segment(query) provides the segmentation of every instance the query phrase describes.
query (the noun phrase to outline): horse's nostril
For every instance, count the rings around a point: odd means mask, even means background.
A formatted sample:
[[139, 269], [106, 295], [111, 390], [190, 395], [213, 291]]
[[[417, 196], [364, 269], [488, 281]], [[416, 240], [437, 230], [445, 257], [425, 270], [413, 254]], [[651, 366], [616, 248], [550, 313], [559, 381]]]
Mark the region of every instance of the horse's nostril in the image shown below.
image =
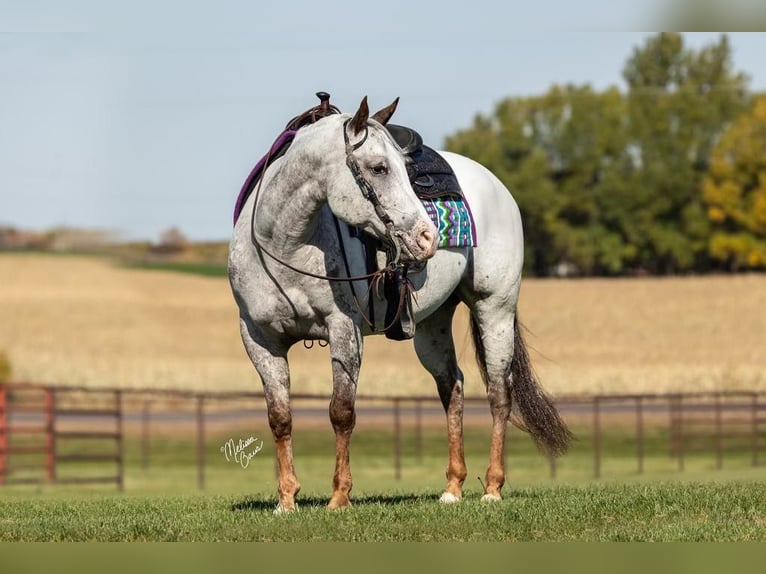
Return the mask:
[[431, 250], [433, 246], [435, 236], [433, 232], [429, 230], [423, 230], [420, 234], [418, 238], [418, 245], [422, 250], [427, 251]]

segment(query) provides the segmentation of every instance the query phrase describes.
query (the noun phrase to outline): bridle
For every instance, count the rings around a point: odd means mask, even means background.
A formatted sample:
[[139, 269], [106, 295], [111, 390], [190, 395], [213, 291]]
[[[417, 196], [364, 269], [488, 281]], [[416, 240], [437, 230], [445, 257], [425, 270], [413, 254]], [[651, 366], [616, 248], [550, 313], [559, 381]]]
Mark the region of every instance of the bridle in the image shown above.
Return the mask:
[[[271, 252], [258, 240], [255, 230], [256, 212], [264, 175], [261, 175], [254, 193], [250, 224], [251, 240], [255, 247], [283, 266], [302, 275], [330, 282], [350, 283], [353, 299], [362, 318], [375, 331], [374, 318], [370, 319], [361, 307], [353, 285], [355, 281], [369, 281], [368, 298], [370, 303], [370, 316], [373, 317], [372, 300], [369, 293], [378, 290], [385, 275], [394, 275], [400, 268], [405, 281], [401, 290], [397, 311], [390, 324], [383, 327], [385, 332], [399, 319], [407, 298], [414, 292], [410, 281], [406, 279], [408, 264], [400, 263], [401, 251], [398, 239], [402, 232], [395, 229], [393, 221], [382, 205], [376, 192], [364, 176], [354, 154], [368, 139], [369, 129], [366, 125], [364, 135], [355, 145], [350, 143], [347, 127], [351, 120], [347, 119], [343, 124], [343, 131], [347, 166], [364, 198], [371, 203], [377, 216], [386, 227], [386, 234], [389, 240], [387, 247], [387, 264], [382, 268], [368, 274], [352, 276], [337, 217], [334, 220], [346, 272], [345, 277], [313, 273], [296, 267]], [[276, 140], [270, 148], [266, 158], [267, 167], [276, 145]]]
[[[376, 214], [386, 227], [386, 234], [389, 239], [387, 265], [381, 269], [364, 275], [350, 276], [344, 248], [342, 251], [347, 272], [347, 277], [317, 274], [297, 268], [271, 252], [258, 240], [255, 230], [255, 222], [259, 196], [264, 178], [262, 174], [254, 194], [250, 228], [251, 232], [251, 241], [258, 249], [275, 261], [293, 271], [303, 275], [332, 282], [351, 282], [372, 279], [394, 271], [400, 266], [401, 251], [398, 240], [401, 232], [395, 229], [392, 219], [385, 210], [372, 186], [364, 177], [353, 153], [365, 143], [370, 131], [366, 125], [363, 138], [358, 142], [352, 145], [348, 137], [347, 126], [351, 119], [344, 121], [343, 128], [344, 140], [346, 155], [346, 164], [350, 170], [364, 198], [372, 204]], [[266, 157], [267, 166], [274, 151], [273, 143]]]
[[389, 246], [393, 250], [388, 253], [390, 262], [395, 266], [398, 264], [401, 256], [401, 251], [399, 239], [401, 232], [396, 230], [393, 221], [382, 205], [376, 193], [369, 182], [365, 179], [353, 152], [360, 148], [367, 140], [369, 133], [369, 129], [366, 125], [363, 138], [355, 144], [350, 144], [347, 127], [351, 120], [349, 119], [343, 123], [343, 130], [346, 158], [346, 164], [353, 176], [356, 183], [365, 199], [371, 203], [377, 216], [386, 227], [386, 234], [389, 240]]

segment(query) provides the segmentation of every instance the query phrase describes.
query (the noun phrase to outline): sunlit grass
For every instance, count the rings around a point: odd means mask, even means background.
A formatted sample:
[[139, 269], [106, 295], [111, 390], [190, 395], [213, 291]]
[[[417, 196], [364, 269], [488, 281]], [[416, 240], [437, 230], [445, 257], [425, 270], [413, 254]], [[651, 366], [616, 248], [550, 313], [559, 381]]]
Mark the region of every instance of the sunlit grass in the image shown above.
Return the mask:
[[[727, 453], [722, 470], [716, 470], [713, 453], [688, 455], [683, 473], [678, 469], [677, 458], [669, 456], [661, 434], [648, 434], [643, 475], [637, 472], [634, 446], [624, 428], [605, 428], [603, 440], [602, 478], [595, 479], [587, 428], [577, 428], [581, 441], [557, 463], [555, 479], [547, 462], [520, 431], [512, 430], [507, 453], [508, 475], [502, 503], [488, 506], [480, 501], [488, 451], [486, 428], [466, 428], [467, 477], [463, 502], [451, 507], [437, 503], [445, 482], [446, 446], [442, 431], [424, 428], [420, 453], [410, 429], [402, 436], [400, 478], [395, 474], [393, 433], [385, 429], [359, 429], [352, 442], [353, 507], [343, 512], [329, 512], [325, 508], [330, 496], [334, 458], [332, 430], [301, 430], [295, 434], [295, 466], [303, 488], [297, 498], [299, 512], [291, 516], [273, 516], [277, 498], [272, 445], [268, 438], [246, 468], [225, 459], [219, 448], [230, 438], [245, 438], [254, 433], [248, 428], [208, 434], [205, 445], [204, 489], [199, 489], [196, 442], [192, 433], [155, 434], [145, 452], [138, 434], [127, 435], [125, 492], [118, 492], [115, 485], [87, 486], [38, 485], [0, 487], [0, 540], [251, 540], [274, 541], [350, 540], [491, 541], [546, 540], [763, 540], [766, 535], [766, 466], [752, 467], [748, 453]], [[108, 465], [90, 465], [78, 472], [103, 473], [114, 469]]]
[[324, 498], [304, 497], [298, 511], [290, 515], [274, 516], [272, 500], [261, 495], [236, 495], [145, 497], [96, 496], [76, 499], [0, 499], [0, 540], [72, 540], [307, 541], [559, 541], [574, 540], [597, 541], [763, 541], [766, 534], [766, 500], [758, 483], [655, 483], [638, 485], [534, 486], [511, 490], [500, 504], [483, 504], [472, 492], [458, 505], [440, 505], [435, 495], [419, 491], [371, 492], [357, 498], [355, 505], [345, 511], [327, 512]]

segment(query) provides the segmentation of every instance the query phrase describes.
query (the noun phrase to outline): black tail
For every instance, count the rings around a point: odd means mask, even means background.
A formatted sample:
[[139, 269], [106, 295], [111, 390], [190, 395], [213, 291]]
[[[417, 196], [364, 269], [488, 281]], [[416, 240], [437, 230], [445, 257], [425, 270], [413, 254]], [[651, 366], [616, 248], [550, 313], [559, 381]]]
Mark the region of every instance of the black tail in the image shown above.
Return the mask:
[[[517, 319], [514, 319], [514, 354], [506, 381], [510, 388], [515, 410], [520, 414], [523, 424], [517, 426], [530, 433], [537, 445], [551, 456], [559, 456], [565, 453], [574, 436], [561, 418], [549, 397], [544, 393], [533, 374], [527, 349]], [[485, 385], [487, 381], [485, 352], [478, 324], [472, 316], [471, 320], [472, 334], [475, 347], [477, 360]]]

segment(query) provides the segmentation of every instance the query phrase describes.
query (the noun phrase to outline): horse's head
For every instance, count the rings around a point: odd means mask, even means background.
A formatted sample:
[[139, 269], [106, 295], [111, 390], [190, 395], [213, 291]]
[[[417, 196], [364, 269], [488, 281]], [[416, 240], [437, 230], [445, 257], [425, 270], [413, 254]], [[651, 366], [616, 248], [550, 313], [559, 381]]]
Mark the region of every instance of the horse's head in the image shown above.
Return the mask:
[[328, 202], [333, 212], [340, 218], [383, 240], [400, 256], [402, 261], [416, 261], [428, 259], [435, 253], [437, 245], [437, 232], [420, 201], [412, 190], [407, 173], [404, 156], [384, 126], [392, 115], [399, 99], [370, 117], [366, 96], [353, 117], [341, 116], [338, 121], [342, 124], [346, 164], [338, 178], [337, 185], [331, 185], [328, 191]]

